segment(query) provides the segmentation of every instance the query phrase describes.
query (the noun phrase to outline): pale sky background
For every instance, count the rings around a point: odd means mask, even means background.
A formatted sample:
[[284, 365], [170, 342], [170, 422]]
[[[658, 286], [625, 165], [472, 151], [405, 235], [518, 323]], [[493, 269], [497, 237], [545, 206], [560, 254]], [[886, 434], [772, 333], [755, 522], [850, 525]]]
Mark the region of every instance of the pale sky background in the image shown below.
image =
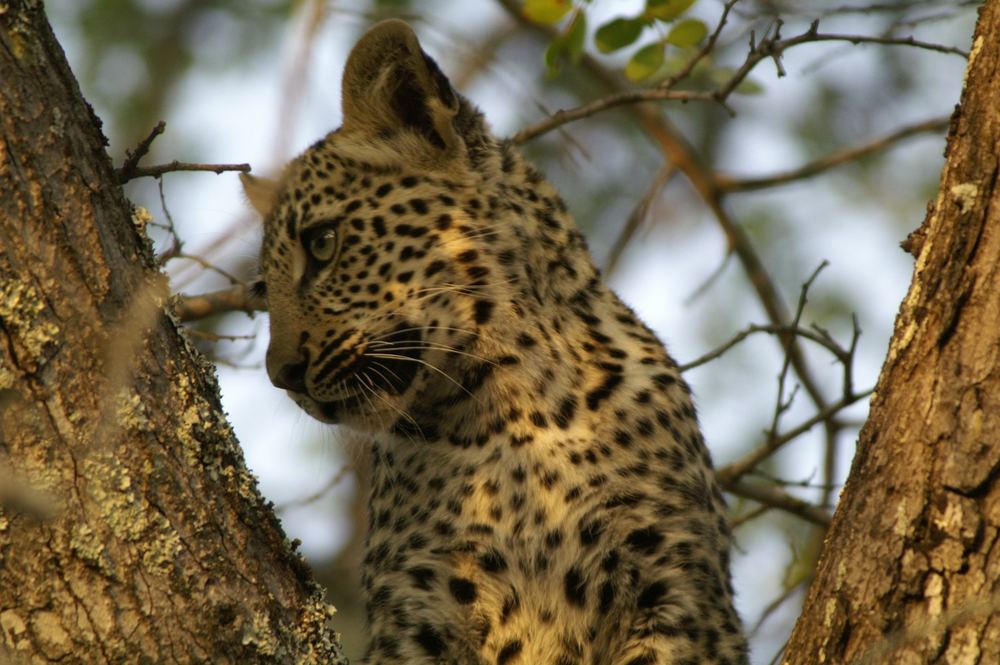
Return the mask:
[[[884, 355], [896, 310], [909, 282], [912, 260], [897, 247], [900, 240], [923, 220], [923, 209], [900, 202], [915, 175], [938, 174], [944, 145], [942, 137], [923, 136], [892, 149], [885, 158], [900, 174], [857, 185], [836, 171], [820, 179], [765, 192], [733, 197], [728, 204], [738, 217], [747, 217], [766, 201], [788, 211], [782, 224], [806, 227], [792, 245], [766, 248], [791, 307], [800, 285], [823, 259], [830, 262], [814, 290], [843, 289], [852, 294], [863, 331], [856, 370], [856, 387], [873, 386]], [[154, 161], [251, 162], [255, 172], [266, 173], [340, 123], [339, 80], [346, 54], [367, 21], [354, 11], [336, 11], [321, 28], [308, 64], [303, 97], [280, 155], [274, 151], [281, 95], [303, 21], [290, 22], [276, 49], [271, 45], [230, 70], [194, 68], [165, 112], [168, 133], [157, 140]], [[691, 212], [684, 223], [669, 226], [649, 224], [609, 280], [619, 293], [650, 324], [680, 362], [687, 361], [713, 348], [736, 332], [727, 321], [766, 322], [756, 302], [741, 285], [745, 278], [735, 260], [708, 291], [692, 303], [685, 301], [716, 270], [726, 250], [722, 235], [679, 178], [658, 201], [652, 212], [679, 205]], [[220, 342], [222, 355], [245, 351], [235, 367], [219, 366], [223, 402], [264, 494], [277, 504], [307, 496], [336, 474], [344, 462], [336, 430], [312, 421], [268, 382], [262, 363], [267, 340], [266, 315], [251, 322], [239, 316], [226, 323], [234, 334], [258, 333], [255, 342]], [[737, 174], [763, 174], [801, 164], [807, 157], [784, 131], [815, 103], [812, 79], [817, 73], [846, 87], [862, 85], [881, 49], [828, 44], [798, 48], [785, 55], [788, 77], [778, 80], [770, 63], [762, 63], [756, 74], [767, 94], [735, 100], [740, 115], [723, 138], [724, 167]], [[749, 341], [743, 350], [689, 373], [707, 439], [718, 466], [735, 459], [748, 437], [747, 425], [773, 410], [780, 357], [775, 340], [762, 336]], [[251, 219], [234, 174], [171, 174], [165, 178], [166, 201], [189, 251], [195, 253], [235, 220]], [[853, 132], [858, 144], [906, 123], [948, 114], [958, 99], [964, 64], [958, 57], [911, 50], [912, 66], [921, 73], [920, 91], [907, 99], [886, 99], [883, 116]], [[778, 528], [737, 530], [734, 570], [738, 607], [748, 628], [756, 623], [764, 607], [780, 593], [783, 574], [792, 555]], [[419, 30], [425, 48], [447, 72], [457, 70], [464, 55], [505, 15], [493, 2], [472, 0], [465, 2], [426, 2]], [[537, 78], [524, 80], [524, 65], [499, 60], [463, 92], [483, 109], [499, 135], [509, 134], [542, 116], [535, 99]], [[322, 501], [280, 513], [288, 537], [301, 538], [306, 556], [324, 559], [343, 544], [345, 535], [337, 522], [354, 487], [349, 477]], [[588, 122], [584, 138], [590, 159], [580, 158], [552, 177], [576, 210], [571, 192], [600, 183], [604, 173], [634, 170], [636, 160], [601, 131], [600, 119]], [[766, 622], [753, 641], [755, 663], [767, 664], [787, 635], [798, 609], [795, 603]], [[818, 467], [818, 438], [804, 438], [778, 456], [784, 477], [807, 480]], [[256, 254], [258, 239], [252, 222], [214, 260], [227, 267]], [[129, 77], [144, 77], [144, 65], [127, 52], [107, 59], [106, 85], [127, 85]], [[925, 38], [967, 48], [973, 24], [968, 20], [928, 27]], [[170, 265], [175, 287], [190, 293], [227, 286], [220, 277], [202, 274], [192, 283], [190, 266]], [[163, 220], [153, 181], [128, 186], [131, 198]], [[228, 37], [224, 16], [206, 34], [191, 36], [203, 57], [211, 59], [213, 44]], [[839, 391], [840, 369], [821, 353], [811, 356], [832, 397]], [[823, 24], [825, 29], [873, 34], [863, 14]], [[600, 262], [605, 257], [614, 234], [597, 226], [589, 241]], [[79, 43], [68, 22], [54, 25], [72, 64]], [[630, 12], [641, 2], [595, 2], [595, 16]], [[786, 417], [791, 425], [812, 414], [801, 397]], [[880, 205], [860, 204], [850, 188], [878, 191]], [[695, 12], [709, 20], [718, 15], [718, 3], [702, 0]], [[73, 0], [49, 1], [55, 15], [71, 13]], [[552, 89], [544, 102], [551, 110], [570, 102]], [[652, 173], [636, 173], [636, 199], [640, 198]], [[840, 468], [846, 472], [852, 450], [845, 444]], [[541, 59], [526, 43], [521, 60]], [[847, 330], [844, 319], [833, 330], [842, 341]], [[865, 408], [854, 408], [850, 418], [862, 422]]]

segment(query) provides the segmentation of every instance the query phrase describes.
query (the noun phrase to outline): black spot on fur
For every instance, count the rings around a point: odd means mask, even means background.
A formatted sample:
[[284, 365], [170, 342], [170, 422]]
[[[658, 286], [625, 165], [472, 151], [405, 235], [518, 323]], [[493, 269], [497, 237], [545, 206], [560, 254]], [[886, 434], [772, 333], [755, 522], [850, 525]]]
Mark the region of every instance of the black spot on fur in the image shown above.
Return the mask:
[[609, 580], [602, 583], [599, 592], [599, 601], [598, 608], [601, 613], [604, 614], [610, 609], [615, 597], [615, 590], [612, 582]]
[[417, 587], [423, 590], [429, 590], [431, 585], [430, 584], [436, 577], [434, 570], [427, 567], [420, 566], [409, 569], [407, 572], [412, 579]]
[[558, 411], [554, 415], [554, 419], [558, 427], [562, 429], [567, 429], [574, 416], [577, 405], [576, 396], [570, 395], [564, 398], [560, 403]]
[[465, 578], [455, 577], [449, 580], [449, 589], [452, 595], [458, 603], [465, 605], [473, 603], [476, 599], [477, 595], [477, 589], [475, 583]]
[[422, 623], [414, 636], [415, 641], [422, 647], [429, 656], [434, 657], [442, 655], [446, 647], [446, 644], [440, 633], [428, 623]]
[[600, 520], [592, 520], [581, 524], [579, 532], [581, 544], [585, 547], [593, 546], [600, 538], [606, 525]]
[[654, 553], [663, 539], [663, 535], [653, 527], [649, 526], [644, 528], [633, 530], [626, 538], [626, 543], [631, 549], [648, 554]]
[[572, 605], [579, 607], [583, 607], [586, 600], [586, 584], [582, 577], [580, 570], [576, 567], [572, 567], [566, 573], [564, 577], [564, 591], [567, 601]]
[[446, 267], [446, 263], [441, 260], [435, 260], [427, 266], [424, 272], [425, 277], [430, 277], [444, 269]]
[[586, 398], [587, 407], [591, 410], [596, 410], [599, 406], [601, 402], [609, 397], [617, 386], [621, 384], [623, 377], [619, 374], [608, 374], [602, 383], [599, 387], [587, 393]]
[[637, 609], [651, 609], [657, 604], [666, 592], [666, 585], [662, 582], [658, 581], [649, 585], [641, 592], [637, 601]]
[[535, 346], [537, 342], [532, 336], [526, 333], [521, 333], [517, 339], [517, 343], [521, 346], [525, 348], [529, 348]]
[[495, 549], [491, 548], [479, 556], [479, 565], [485, 572], [496, 573], [505, 571], [508, 567], [505, 559], [501, 553]]
[[487, 323], [490, 319], [495, 306], [495, 302], [488, 300], [477, 300], [474, 305], [474, 318], [476, 323], [481, 325]]
[[512, 640], [505, 644], [498, 654], [497, 659], [497, 665], [505, 665], [513, 660], [522, 651], [522, 642], [519, 640]]

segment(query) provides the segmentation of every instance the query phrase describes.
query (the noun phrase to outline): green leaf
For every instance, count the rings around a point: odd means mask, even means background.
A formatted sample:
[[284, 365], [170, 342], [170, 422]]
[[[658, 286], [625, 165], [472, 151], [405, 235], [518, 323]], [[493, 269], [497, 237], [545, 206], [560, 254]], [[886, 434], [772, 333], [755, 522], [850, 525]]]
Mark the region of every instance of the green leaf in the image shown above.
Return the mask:
[[595, 35], [595, 41], [598, 49], [604, 53], [612, 52], [633, 43], [639, 36], [645, 24], [641, 18], [617, 18], [599, 27]]
[[559, 73], [564, 58], [574, 63], [578, 61], [583, 49], [586, 32], [586, 17], [582, 11], [578, 11], [571, 22], [568, 28], [555, 37], [546, 49], [544, 55], [548, 76], [554, 76]]
[[572, 9], [573, 5], [571, 0], [525, 0], [522, 12], [525, 17], [534, 22], [545, 25], [551, 25], [558, 22]]
[[656, 73], [663, 64], [665, 47], [663, 43], [658, 42], [645, 46], [635, 53], [626, 65], [624, 72], [627, 78], [633, 81], [639, 81], [647, 78]]
[[708, 34], [708, 28], [703, 22], [697, 19], [687, 19], [676, 24], [669, 32], [666, 41], [671, 44], [683, 48], [693, 47], [698, 44]]
[[576, 15], [573, 19], [566, 33], [566, 40], [567, 54], [571, 62], [575, 63], [578, 62], [584, 48], [586, 33], [586, 17], [583, 11], [578, 11]]
[[645, 14], [650, 17], [663, 21], [672, 21], [686, 11], [697, 0], [647, 0], [646, 5]]
[[561, 69], [561, 63], [565, 48], [563, 43], [559, 38], [555, 38], [546, 48], [543, 56], [548, 76], [553, 77], [557, 75]]

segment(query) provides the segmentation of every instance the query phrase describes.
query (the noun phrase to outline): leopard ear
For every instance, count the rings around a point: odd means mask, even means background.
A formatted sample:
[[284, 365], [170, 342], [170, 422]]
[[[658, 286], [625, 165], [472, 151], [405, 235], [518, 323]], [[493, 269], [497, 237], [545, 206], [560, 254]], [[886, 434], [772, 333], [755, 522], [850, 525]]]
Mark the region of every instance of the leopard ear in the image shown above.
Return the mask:
[[246, 173], [240, 173], [239, 177], [245, 194], [252, 207], [264, 218], [268, 215], [276, 202], [278, 190], [278, 182], [261, 177], [256, 177]]
[[441, 151], [452, 152], [461, 143], [452, 123], [459, 109], [459, 98], [434, 61], [422, 51], [416, 35], [404, 21], [392, 19], [378, 23], [365, 34], [350, 53], [345, 69], [342, 87], [343, 131], [364, 133], [374, 137], [387, 138], [411, 132]]

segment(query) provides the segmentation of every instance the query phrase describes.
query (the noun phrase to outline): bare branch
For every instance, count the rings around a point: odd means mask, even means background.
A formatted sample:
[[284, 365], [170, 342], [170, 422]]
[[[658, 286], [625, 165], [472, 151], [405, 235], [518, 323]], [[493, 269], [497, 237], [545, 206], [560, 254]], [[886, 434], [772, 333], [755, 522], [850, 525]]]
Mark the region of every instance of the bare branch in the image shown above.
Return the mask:
[[305, 506], [316, 502], [323, 498], [354, 470], [353, 465], [345, 464], [320, 488], [314, 492], [301, 498], [288, 501], [275, 506], [275, 510], [280, 513], [292, 508]]
[[[707, 53], [703, 48], [697, 52], [681, 71], [654, 88], [621, 91], [571, 109], [560, 110], [544, 120], [523, 129], [512, 137], [513, 142], [522, 143], [566, 124], [618, 106], [651, 101], [714, 101], [734, 114], [726, 101], [762, 60], [773, 59], [779, 76], [786, 74], [780, 59], [786, 50], [802, 44], [829, 41], [849, 42], [853, 44], [870, 43], [892, 46], [907, 46], [968, 57], [967, 53], [959, 48], [919, 41], [912, 37], [894, 37], [819, 33], [818, 21], [814, 21], [806, 31], [799, 35], [785, 39], [780, 38], [782, 23], [779, 18], [774, 25], [773, 33], [764, 37], [758, 42], [753, 38], [746, 59], [729, 79], [714, 90], [703, 91], [673, 90], [673, 86], [688, 76], [695, 66]], [[711, 37], [716, 40], [726, 20], [733, 3], [726, 3], [722, 17]]]
[[827, 511], [799, 498], [795, 497], [779, 488], [761, 483], [751, 483], [741, 480], [726, 481], [720, 478], [720, 483], [724, 490], [741, 497], [752, 500], [758, 503], [793, 514], [825, 529], [829, 526], [831, 517]]
[[840, 346], [829, 336], [812, 328], [807, 328], [797, 325], [751, 324], [718, 347], [690, 361], [679, 366], [679, 371], [684, 372], [705, 364], [722, 356], [728, 351], [752, 335], [759, 333], [763, 333], [775, 335], [793, 335], [813, 341], [831, 352], [840, 360], [847, 350]]
[[167, 173], [183, 171], [198, 171], [213, 172], [217, 174], [234, 171], [249, 173], [252, 169], [248, 163], [229, 164], [195, 163], [181, 162], [176, 160], [169, 163], [147, 167], [135, 167], [127, 174], [122, 170], [118, 170], [119, 182], [123, 183], [135, 179], [143, 177], [151, 177], [158, 178]]
[[[796, 343], [795, 335], [780, 335], [785, 351], [785, 357], [778, 378], [778, 391], [771, 425], [768, 431], [768, 438], [772, 439], [776, 436], [780, 419], [783, 414], [791, 405], [797, 390], [797, 385], [787, 400], [784, 399], [785, 385], [788, 371], [792, 364], [794, 354], [792, 350]], [[829, 264], [824, 259], [806, 281], [802, 284], [796, 310], [791, 325], [798, 329], [806, 304], [809, 290], [821, 271]]]
[[146, 138], [141, 141], [133, 151], [126, 151], [126, 158], [122, 166], [115, 171], [119, 183], [124, 184], [134, 179], [142, 177], [160, 177], [166, 173], [178, 171], [210, 171], [219, 174], [229, 171], [249, 172], [251, 168], [249, 164], [218, 164], [190, 163], [177, 161], [149, 167], [139, 167], [138, 163], [148, 153], [152, 143], [156, 137], [164, 133], [167, 124], [161, 119]]
[[148, 153], [152, 143], [155, 139], [165, 131], [166, 123], [161, 120], [154, 126], [149, 135], [138, 144], [134, 151], [130, 151], [126, 150], [126, 158], [121, 168], [116, 170], [116, 174], [120, 183], [124, 183], [131, 179], [139, 161]]
[[[629, 107], [646, 133], [659, 145], [667, 160], [685, 174], [699, 195], [706, 203], [726, 237], [731, 252], [737, 256], [771, 323], [777, 325], [786, 325], [788, 317], [787, 309], [775, 283], [746, 233], [732, 218], [723, 205], [723, 197], [716, 185], [713, 172], [705, 168], [693, 149], [667, 120], [652, 105], [636, 104]], [[817, 408], [825, 408], [826, 401], [797, 343], [793, 343], [789, 349], [796, 374]], [[585, 55], [581, 60], [582, 66], [612, 91], [622, 91], [621, 78], [593, 58]], [[555, 36], [552, 30], [526, 22], [514, 0], [499, 0], [514, 18], [549, 38]], [[523, 132], [517, 136], [527, 135]]]
[[730, 528], [735, 529], [765, 514], [771, 510], [771, 507], [766, 505], [761, 504], [754, 508], [735, 518], [730, 521]]
[[248, 314], [266, 311], [266, 304], [263, 299], [256, 295], [246, 285], [235, 285], [230, 288], [204, 294], [189, 296], [181, 294], [174, 297], [173, 302], [174, 313], [181, 322], [188, 322], [202, 319], [218, 314], [232, 312], [244, 312]]
[[610, 275], [615, 268], [624, 250], [648, 215], [650, 207], [657, 196], [670, 180], [676, 172], [676, 167], [668, 161], [663, 164], [654, 177], [646, 193], [633, 209], [626, 223], [613, 244], [606, 262], [605, 273]]
[[179, 259], [191, 261], [199, 265], [206, 270], [209, 270], [223, 277], [233, 285], [243, 285], [244, 282], [231, 273], [199, 256], [188, 254], [178, 251], [172, 251], [164, 261]]
[[516, 133], [510, 140], [516, 144], [523, 143], [571, 122], [585, 118], [614, 107], [642, 102], [668, 100], [686, 102], [696, 101], [721, 102], [715, 93], [699, 91], [680, 91], [661, 88], [625, 90], [593, 101], [575, 108], [559, 110], [547, 118]]
[[814, 41], [840, 41], [849, 42], [855, 45], [865, 43], [896, 46], [909, 46], [942, 53], [957, 55], [968, 59], [968, 52], [960, 48], [918, 40], [911, 36], [905, 37], [871, 36], [824, 33], [815, 35]]
[[884, 136], [858, 146], [840, 150], [796, 168], [766, 176], [739, 178], [728, 177], [723, 175], [717, 176], [716, 183], [719, 190], [724, 193], [753, 191], [785, 184], [812, 177], [830, 169], [879, 151], [897, 142], [918, 134], [943, 132], [948, 126], [951, 118], [943, 117], [928, 120], [902, 127]]
[[690, 75], [699, 62], [712, 53], [727, 21], [732, 9], [740, 0], [728, 0], [724, 5], [720, 18], [714, 30], [705, 43], [683, 67], [664, 81], [660, 86], [666, 88], [672, 88]]
[[717, 470], [717, 475], [722, 483], [732, 482], [749, 472], [758, 464], [784, 445], [800, 436], [818, 424], [829, 420], [843, 409], [871, 395], [875, 389], [868, 389], [842, 398], [818, 412], [797, 426], [779, 435], [769, 439], [762, 445], [744, 456], [735, 462], [722, 467]]
[[789, 586], [785, 589], [763, 609], [759, 618], [755, 624], [748, 633], [752, 638], [757, 635], [765, 622], [786, 602], [803, 586], [807, 586], [813, 580], [813, 575], [807, 575]]

